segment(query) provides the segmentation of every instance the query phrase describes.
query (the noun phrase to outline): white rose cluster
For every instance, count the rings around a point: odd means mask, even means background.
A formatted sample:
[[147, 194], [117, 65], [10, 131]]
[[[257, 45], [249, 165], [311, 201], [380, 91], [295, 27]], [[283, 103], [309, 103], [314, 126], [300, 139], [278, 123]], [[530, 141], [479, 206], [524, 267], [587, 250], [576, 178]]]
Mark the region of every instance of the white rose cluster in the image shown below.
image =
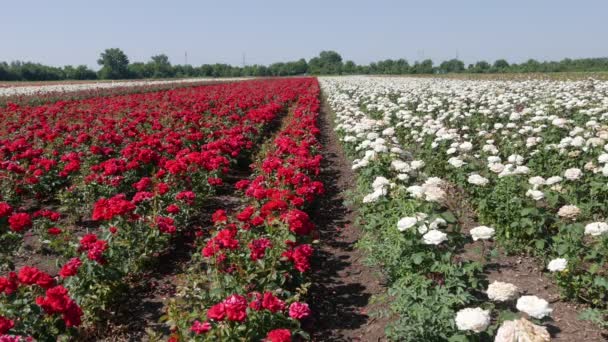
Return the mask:
[[494, 281], [488, 286], [487, 293], [489, 299], [495, 301], [499, 302], [503, 302], [510, 301], [516, 299], [519, 295], [519, 288], [513, 284], [504, 282]]
[[489, 325], [491, 321], [490, 312], [489, 310], [484, 310], [481, 308], [466, 308], [457, 312], [455, 320], [457, 326], [459, 330], [466, 331], [472, 331], [477, 333], [485, 331]]
[[551, 314], [553, 310], [549, 307], [549, 303], [545, 300], [535, 296], [522, 296], [517, 300], [516, 308], [520, 311], [525, 313], [534, 318], [541, 319]]

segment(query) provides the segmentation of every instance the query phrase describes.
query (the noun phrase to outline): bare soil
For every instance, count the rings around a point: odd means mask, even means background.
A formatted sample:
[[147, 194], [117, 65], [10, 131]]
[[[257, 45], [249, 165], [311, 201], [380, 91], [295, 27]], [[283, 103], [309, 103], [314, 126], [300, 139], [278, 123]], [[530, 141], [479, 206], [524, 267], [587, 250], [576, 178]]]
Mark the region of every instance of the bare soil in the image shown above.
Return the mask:
[[380, 309], [377, 304], [370, 303], [372, 296], [384, 293], [381, 275], [375, 270], [364, 264], [364, 255], [355, 246], [362, 233], [354, 223], [357, 209], [348, 208], [345, 204], [344, 190], [352, 188], [356, 178], [334, 132], [329, 107], [323, 102], [319, 119], [320, 139], [323, 146], [321, 178], [326, 188], [326, 194], [316, 205], [311, 215], [320, 233], [320, 242], [316, 247], [316, 251], [312, 263], [312, 285], [308, 300], [315, 316], [309, 327], [313, 341], [385, 341], [384, 328], [387, 322], [383, 319], [370, 317], [370, 313]]

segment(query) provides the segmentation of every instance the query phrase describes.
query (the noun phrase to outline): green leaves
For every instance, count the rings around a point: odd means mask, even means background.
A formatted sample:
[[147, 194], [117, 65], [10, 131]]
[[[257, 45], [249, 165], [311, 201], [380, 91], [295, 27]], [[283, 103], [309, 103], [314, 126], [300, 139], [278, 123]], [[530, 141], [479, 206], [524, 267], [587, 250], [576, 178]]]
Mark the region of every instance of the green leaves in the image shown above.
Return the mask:
[[457, 221], [457, 220], [453, 213], [449, 211], [446, 211], [442, 213], [441, 212], [440, 217], [441, 217], [447, 221], [449, 223], [456, 223]]

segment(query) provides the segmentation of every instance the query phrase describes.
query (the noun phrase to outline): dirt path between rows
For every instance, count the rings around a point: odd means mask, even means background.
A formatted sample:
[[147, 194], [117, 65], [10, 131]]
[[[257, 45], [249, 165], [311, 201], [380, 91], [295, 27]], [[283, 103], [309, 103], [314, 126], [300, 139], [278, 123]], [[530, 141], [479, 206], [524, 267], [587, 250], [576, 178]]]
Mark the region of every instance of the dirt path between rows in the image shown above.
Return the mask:
[[355, 176], [334, 132], [330, 109], [324, 102], [319, 116], [320, 140], [323, 146], [323, 158], [320, 177], [326, 188], [326, 193], [313, 210], [311, 215], [320, 233], [320, 242], [317, 246], [316, 253], [312, 262], [312, 285], [308, 299], [315, 316], [310, 328], [313, 341], [383, 341], [386, 322], [382, 319], [370, 317], [368, 313], [376, 311], [377, 307], [370, 303], [371, 297], [383, 292], [381, 277], [374, 269], [363, 264], [364, 256], [355, 246], [362, 233], [354, 224], [356, 212], [346, 207], [344, 191], [355, 186]]

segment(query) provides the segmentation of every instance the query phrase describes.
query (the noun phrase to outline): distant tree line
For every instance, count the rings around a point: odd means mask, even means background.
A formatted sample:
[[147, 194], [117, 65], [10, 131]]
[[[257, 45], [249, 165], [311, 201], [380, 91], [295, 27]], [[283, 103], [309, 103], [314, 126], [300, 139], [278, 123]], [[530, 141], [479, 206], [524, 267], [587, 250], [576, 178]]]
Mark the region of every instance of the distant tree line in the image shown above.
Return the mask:
[[409, 63], [404, 59], [388, 59], [364, 65], [358, 65], [352, 61], [343, 61], [342, 56], [334, 51], [322, 51], [318, 56], [307, 61], [303, 58], [296, 61], [274, 63], [269, 65], [249, 65], [241, 67], [224, 64], [204, 64], [199, 66], [185, 65], [172, 65], [165, 53], [154, 56], [147, 62], [130, 62], [126, 54], [121, 49], [114, 48], [103, 51], [97, 61], [101, 68], [97, 72], [84, 65], [76, 66], [53, 67], [31, 62], [0, 62], [0, 80], [11, 81], [81, 80], [104, 79], [125, 79], [205, 77], [276, 76], [289, 76], [309, 74], [316, 75], [380, 74], [391, 75], [418, 74], [473, 73], [583, 72], [608, 71], [608, 58], [564, 59], [560, 61], [549, 61], [541, 62], [531, 59], [523, 63], [508, 63], [504, 58], [492, 62], [482, 61], [467, 65], [461, 60], [453, 59], [435, 65], [431, 59]]

